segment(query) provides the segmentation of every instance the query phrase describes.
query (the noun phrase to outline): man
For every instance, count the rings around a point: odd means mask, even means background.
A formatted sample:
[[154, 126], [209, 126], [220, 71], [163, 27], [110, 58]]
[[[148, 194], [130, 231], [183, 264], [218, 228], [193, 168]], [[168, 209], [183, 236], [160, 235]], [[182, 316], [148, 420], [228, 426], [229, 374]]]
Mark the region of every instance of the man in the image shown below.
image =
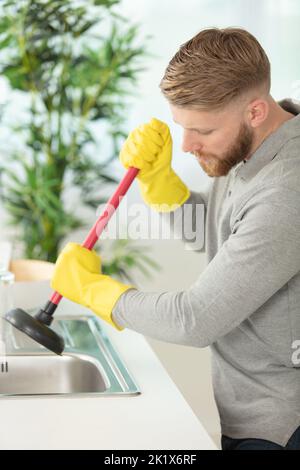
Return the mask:
[[100, 274], [100, 257], [75, 244], [68, 245], [59, 257], [52, 284], [53, 288], [72, 300], [87, 306], [119, 329], [126, 327], [161, 340], [199, 347], [211, 346], [214, 392], [221, 420], [223, 449], [300, 449], [300, 369], [295, 350], [300, 338], [300, 107], [288, 99], [277, 104], [270, 94], [270, 66], [267, 56], [256, 39], [249, 32], [236, 28], [219, 29], [213, 28], [202, 31], [182, 46], [170, 62], [160, 85], [162, 92], [169, 102], [173, 118], [184, 130], [182, 150], [195, 155], [204, 171], [213, 179], [208, 194], [191, 192], [171, 168], [172, 142], [168, 126], [155, 119], [135, 129], [128, 137], [120, 154], [122, 165], [140, 168], [138, 179], [144, 201], [160, 212], [163, 219], [172, 210], [172, 226], [175, 231], [181, 230], [182, 212], [187, 204], [193, 207], [190, 223], [197, 204], [205, 204], [205, 237], [209, 265], [189, 289], [179, 292], [145, 293]]

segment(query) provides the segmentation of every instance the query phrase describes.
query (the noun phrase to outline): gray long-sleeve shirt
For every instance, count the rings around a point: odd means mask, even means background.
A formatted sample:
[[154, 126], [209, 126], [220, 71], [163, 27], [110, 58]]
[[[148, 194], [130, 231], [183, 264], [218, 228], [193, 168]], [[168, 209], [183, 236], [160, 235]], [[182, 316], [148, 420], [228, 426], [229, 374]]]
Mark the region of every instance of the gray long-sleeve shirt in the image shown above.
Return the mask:
[[[205, 248], [208, 258], [208, 266], [191, 287], [179, 292], [148, 293], [132, 289], [122, 294], [113, 311], [113, 318], [120, 325], [160, 340], [199, 347], [211, 346], [213, 382], [215, 397], [220, 416], [222, 433], [233, 438], [261, 438], [285, 445], [291, 435], [300, 424], [300, 113], [300, 105], [287, 99], [279, 104], [296, 115], [267, 137], [249, 160], [241, 162], [225, 177], [214, 178], [208, 194], [192, 193], [186, 204], [192, 205], [194, 215], [196, 204], [205, 204]], [[182, 231], [181, 206], [173, 212], [173, 231]]]

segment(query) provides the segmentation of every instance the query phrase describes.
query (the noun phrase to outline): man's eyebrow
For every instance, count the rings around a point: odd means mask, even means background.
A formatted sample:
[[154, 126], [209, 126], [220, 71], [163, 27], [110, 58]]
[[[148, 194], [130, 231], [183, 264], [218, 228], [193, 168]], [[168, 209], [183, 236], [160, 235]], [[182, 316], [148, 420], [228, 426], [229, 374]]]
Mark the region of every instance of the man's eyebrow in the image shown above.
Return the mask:
[[184, 128], [187, 130], [196, 131], [205, 133], [206, 132], [210, 132], [214, 130], [215, 129], [209, 128], [204, 129], [198, 128]]
[[[207, 127], [206, 129], [201, 129], [201, 127], [184, 127], [185, 130], [189, 131], [206, 132], [210, 132], [215, 130], [215, 129], [211, 127]], [[177, 123], [179, 122], [174, 121], [176, 125], [177, 124], [179, 125], [181, 125]]]
[[[184, 128], [184, 129], [193, 131], [204, 132], [209, 132], [215, 130], [214, 128], [202, 128], [204, 129], [200, 128]], [[179, 124], [177, 121], [173, 120], [175, 124], [176, 124], [180, 125]]]

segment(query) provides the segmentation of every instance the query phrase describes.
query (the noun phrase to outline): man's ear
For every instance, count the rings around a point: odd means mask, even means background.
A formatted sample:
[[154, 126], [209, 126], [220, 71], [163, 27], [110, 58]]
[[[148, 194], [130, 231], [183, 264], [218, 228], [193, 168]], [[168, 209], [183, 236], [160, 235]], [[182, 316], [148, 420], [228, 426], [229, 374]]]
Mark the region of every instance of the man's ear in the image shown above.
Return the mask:
[[247, 108], [247, 118], [249, 123], [252, 128], [256, 128], [260, 126], [266, 119], [268, 115], [269, 111], [269, 105], [267, 101], [268, 100], [260, 99], [256, 99], [249, 103], [249, 104]]

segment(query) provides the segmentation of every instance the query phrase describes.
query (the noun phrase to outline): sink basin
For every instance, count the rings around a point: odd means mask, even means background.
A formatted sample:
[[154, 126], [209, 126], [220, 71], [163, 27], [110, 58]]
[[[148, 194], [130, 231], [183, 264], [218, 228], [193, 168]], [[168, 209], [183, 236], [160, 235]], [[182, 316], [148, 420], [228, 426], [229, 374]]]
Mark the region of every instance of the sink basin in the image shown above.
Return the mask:
[[30, 395], [37, 394], [56, 394], [87, 393], [102, 392], [106, 391], [109, 385], [108, 381], [103, 372], [99, 368], [99, 364], [94, 360], [88, 356], [82, 355], [65, 355], [60, 357], [44, 354], [46, 355], [13, 355], [7, 356], [8, 368], [8, 373], [3, 374], [0, 379], [0, 394]]
[[63, 336], [65, 343], [65, 350], [62, 356], [55, 355], [14, 328], [9, 332], [10, 344], [9, 353], [6, 357], [8, 372], [0, 373], [0, 397], [43, 396], [53, 395], [62, 397], [79, 396], [102, 396], [123, 395], [134, 396], [139, 395], [140, 391], [120, 356], [103, 329], [99, 320], [94, 316], [87, 315], [81, 317], [73, 316], [58, 317], [53, 323], [53, 329]]

